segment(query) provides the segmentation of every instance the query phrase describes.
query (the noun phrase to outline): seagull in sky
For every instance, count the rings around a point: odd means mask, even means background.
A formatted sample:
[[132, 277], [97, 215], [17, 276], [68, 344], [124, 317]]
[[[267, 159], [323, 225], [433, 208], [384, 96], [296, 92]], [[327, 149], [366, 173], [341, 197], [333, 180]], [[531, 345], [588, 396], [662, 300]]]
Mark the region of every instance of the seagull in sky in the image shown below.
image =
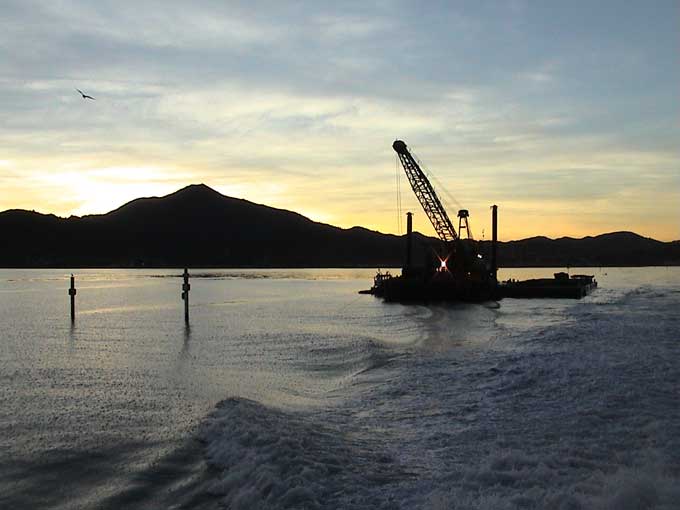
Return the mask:
[[77, 90], [81, 95], [83, 99], [88, 99], [95, 100], [95, 98], [91, 96], [84, 94], [81, 90], [76, 88], [75, 90]]

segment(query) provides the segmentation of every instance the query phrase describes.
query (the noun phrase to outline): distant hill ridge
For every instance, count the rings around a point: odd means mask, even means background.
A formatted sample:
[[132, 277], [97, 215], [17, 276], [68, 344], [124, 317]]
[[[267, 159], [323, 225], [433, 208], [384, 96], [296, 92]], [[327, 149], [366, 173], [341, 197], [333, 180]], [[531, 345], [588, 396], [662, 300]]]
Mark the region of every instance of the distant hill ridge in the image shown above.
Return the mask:
[[[359, 227], [344, 229], [313, 221], [297, 213], [225, 196], [203, 184], [188, 186], [166, 196], [136, 199], [106, 214], [64, 218], [25, 210], [10, 210], [0, 213], [0, 231], [4, 240], [0, 256], [0, 267], [368, 267], [397, 267], [402, 265], [405, 248], [403, 236], [384, 234]], [[565, 237], [554, 240], [540, 236], [522, 240], [499, 243], [499, 265], [504, 266], [591, 266], [680, 265], [680, 242], [664, 243], [629, 232], [615, 232], [581, 239]], [[429, 238], [415, 233], [417, 245], [429, 242]], [[480, 242], [483, 251], [488, 251], [490, 242]]]

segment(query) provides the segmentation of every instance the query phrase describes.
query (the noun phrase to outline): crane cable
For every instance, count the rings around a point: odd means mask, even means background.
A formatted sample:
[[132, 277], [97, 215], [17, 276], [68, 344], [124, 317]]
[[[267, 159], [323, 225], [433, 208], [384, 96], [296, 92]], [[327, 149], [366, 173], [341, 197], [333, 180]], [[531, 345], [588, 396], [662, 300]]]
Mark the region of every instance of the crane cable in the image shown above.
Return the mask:
[[452, 209], [451, 205], [455, 205], [459, 209], [463, 208], [456, 198], [451, 194], [437, 177], [437, 176], [430, 171], [412, 150], [411, 152], [412, 155], [427, 177], [434, 183], [436, 191], [437, 191], [447, 199], [443, 201], [445, 208]]
[[[455, 205], [459, 209], [463, 208], [456, 198], [451, 194], [437, 177], [429, 170], [427, 168], [413, 151], [410, 152], [427, 177], [436, 184], [436, 189], [440, 194], [444, 196], [444, 200], [440, 197], [446, 210], [452, 210], [451, 204]], [[469, 226], [469, 221], [467, 224], [466, 233], [469, 239], [474, 239], [473, 235]]]
[[400, 162], [398, 157], [395, 153], [395, 174], [396, 182], [397, 204], [397, 213], [398, 217], [397, 222], [398, 233], [400, 236], [403, 232], [402, 227], [402, 205], [400, 187]]

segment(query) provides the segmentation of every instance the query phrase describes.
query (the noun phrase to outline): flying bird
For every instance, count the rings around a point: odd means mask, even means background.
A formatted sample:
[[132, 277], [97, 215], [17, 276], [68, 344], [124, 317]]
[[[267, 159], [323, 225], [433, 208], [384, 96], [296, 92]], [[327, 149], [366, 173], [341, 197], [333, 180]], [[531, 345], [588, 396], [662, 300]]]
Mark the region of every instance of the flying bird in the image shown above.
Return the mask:
[[91, 96], [84, 94], [81, 90], [76, 88], [75, 90], [77, 90], [81, 95], [83, 99], [88, 99], [95, 100], [95, 98]]

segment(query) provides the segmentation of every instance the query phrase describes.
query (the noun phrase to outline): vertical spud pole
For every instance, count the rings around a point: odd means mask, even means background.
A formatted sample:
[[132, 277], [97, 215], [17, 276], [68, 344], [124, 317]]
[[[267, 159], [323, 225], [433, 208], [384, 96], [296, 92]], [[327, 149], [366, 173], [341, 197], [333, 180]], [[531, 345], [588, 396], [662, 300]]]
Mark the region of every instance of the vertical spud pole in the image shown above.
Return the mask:
[[492, 242], [491, 249], [492, 247], [491, 258], [492, 274], [494, 281], [497, 281], [498, 262], [497, 259], [498, 225], [498, 218], [497, 214], [498, 210], [498, 205], [492, 205]]
[[188, 268], [184, 268], [183, 278], [182, 293], [182, 298], [184, 301], [184, 311], [185, 323], [188, 324], [189, 322], [189, 293], [190, 289]]
[[70, 287], [68, 292], [70, 297], [70, 315], [72, 324], [75, 320], [75, 297], [77, 292], [75, 286], [75, 279], [73, 274], [71, 274], [70, 279]]

